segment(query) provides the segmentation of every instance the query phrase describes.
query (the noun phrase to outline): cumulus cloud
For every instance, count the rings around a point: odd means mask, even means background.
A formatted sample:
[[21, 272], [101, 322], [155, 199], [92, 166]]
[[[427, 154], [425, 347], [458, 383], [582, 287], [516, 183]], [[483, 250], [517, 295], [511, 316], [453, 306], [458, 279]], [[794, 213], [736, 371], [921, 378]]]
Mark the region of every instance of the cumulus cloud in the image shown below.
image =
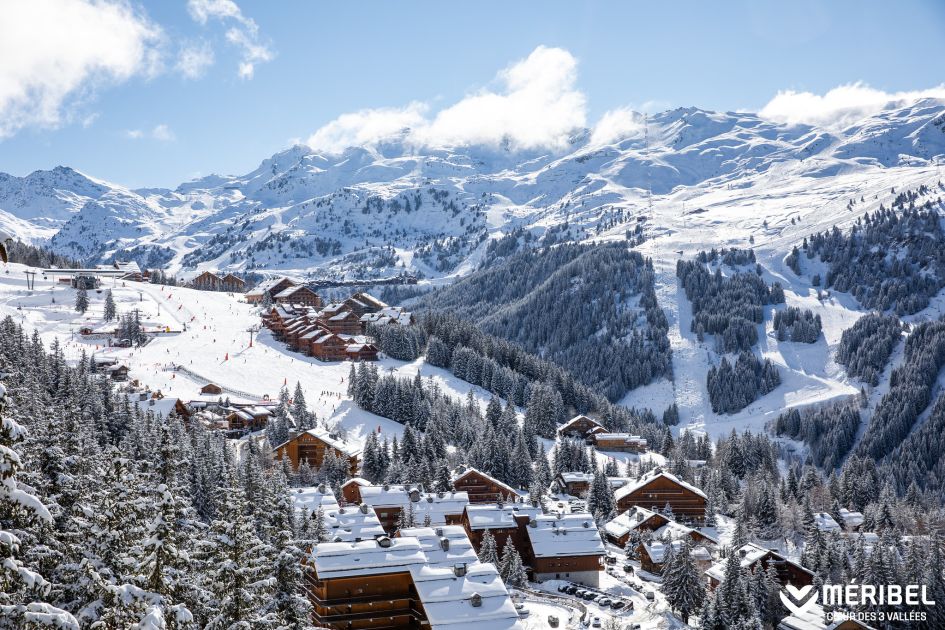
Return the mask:
[[192, 79], [197, 79], [203, 76], [208, 68], [214, 64], [214, 54], [212, 48], [208, 42], [186, 44], [180, 48], [175, 66], [176, 70], [182, 74], [185, 78]]
[[482, 89], [431, 115], [429, 105], [414, 103], [402, 108], [369, 109], [343, 115], [319, 129], [306, 142], [315, 149], [335, 151], [351, 146], [369, 144], [406, 128], [411, 129], [407, 140], [418, 145], [433, 146], [451, 146], [475, 144], [506, 146], [512, 149], [559, 148], [566, 145], [571, 134], [586, 124], [586, 98], [575, 86], [577, 75], [577, 61], [567, 50], [539, 46], [528, 56], [497, 73], [495, 89]]
[[0, 7], [0, 138], [9, 136], [26, 126], [56, 127], [72, 117], [70, 105], [88, 94], [98, 85], [111, 82], [123, 82], [136, 75], [153, 75], [159, 70], [162, 33], [159, 28], [124, 2], [104, 0], [6, 0]]
[[238, 74], [242, 79], [252, 79], [257, 64], [270, 61], [274, 55], [268, 45], [261, 41], [258, 26], [254, 20], [245, 15], [234, 0], [188, 0], [187, 7], [191, 16], [198, 24], [205, 25], [212, 19], [229, 25], [226, 35], [227, 41], [241, 51], [241, 59], [238, 65]]
[[127, 130], [124, 135], [129, 139], [136, 140], [146, 138], [150, 138], [157, 141], [168, 142], [174, 140], [176, 137], [170, 128], [167, 124], [159, 124], [149, 131], [138, 129]]
[[858, 82], [839, 86], [828, 91], [822, 95], [806, 91], [800, 92], [791, 90], [781, 91], [758, 113], [763, 117], [771, 120], [792, 124], [809, 124], [830, 127], [840, 127], [851, 124], [865, 117], [879, 112], [888, 107], [898, 104], [913, 102], [925, 98], [945, 99], [945, 85], [923, 90], [896, 92], [886, 92]]
[[592, 130], [591, 139], [591, 144], [609, 144], [627, 138], [644, 135], [645, 120], [643, 115], [628, 108], [619, 108], [604, 113]]

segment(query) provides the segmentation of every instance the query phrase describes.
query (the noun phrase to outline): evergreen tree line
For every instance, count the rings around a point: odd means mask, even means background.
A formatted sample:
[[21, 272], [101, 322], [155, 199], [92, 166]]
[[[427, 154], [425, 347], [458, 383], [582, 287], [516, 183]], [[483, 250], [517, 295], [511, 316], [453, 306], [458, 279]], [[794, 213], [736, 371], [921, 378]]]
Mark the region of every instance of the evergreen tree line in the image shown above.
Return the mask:
[[808, 258], [819, 256], [828, 266], [824, 286], [840, 291], [851, 293], [864, 308], [882, 311], [892, 310], [899, 315], [913, 314], [927, 307], [931, 297], [945, 286], [945, 235], [938, 212], [929, 201], [921, 208], [916, 208], [913, 200], [899, 212], [881, 206], [874, 214], [867, 213], [857, 220], [847, 234], [835, 226], [831, 230], [811, 235], [802, 246]]
[[524, 248], [504, 258], [499, 258], [453, 285], [430, 293], [419, 300], [417, 309], [430, 312], [447, 312], [474, 323], [486, 333], [517, 343], [526, 351], [535, 353], [567, 369], [586, 385], [602, 393], [612, 401], [620, 398], [629, 390], [671, 373], [668, 323], [654, 296], [652, 262], [619, 242], [602, 245], [562, 244], [554, 247]]
[[880, 400], [857, 447], [858, 453], [880, 460], [892, 452], [908, 435], [921, 414], [930, 404], [933, 389], [939, 373], [945, 362], [945, 320], [925, 322], [916, 326], [906, 340], [903, 363], [891, 373], [889, 390]]
[[785, 435], [793, 439], [801, 440], [809, 446], [812, 460], [814, 464], [827, 470], [833, 469], [840, 465], [842, 459], [853, 446], [861, 419], [859, 411], [855, 404], [846, 402], [799, 410], [795, 408], [779, 415], [775, 422], [775, 430], [778, 435]]
[[742, 409], [761, 396], [773, 391], [781, 382], [780, 373], [768, 358], [762, 362], [753, 353], [744, 351], [739, 353], [734, 363], [730, 363], [726, 357], [722, 358], [718, 367], [712, 365], [707, 374], [707, 388], [712, 408], [715, 413], [733, 413]]
[[31, 267], [48, 268], [54, 267], [68, 269], [77, 269], [83, 265], [77, 260], [57, 254], [47, 247], [33, 245], [17, 240], [9, 245], [8, 250], [9, 262], [23, 264]]
[[884, 315], [877, 313], [870, 313], [860, 318], [849, 328], [843, 331], [836, 353], [836, 362], [846, 367], [847, 373], [875, 387], [879, 384], [879, 376], [886, 366], [894, 348], [901, 336], [902, 331], [899, 319], [894, 315]]
[[[691, 329], [701, 342], [706, 334], [716, 335], [716, 346], [720, 352], [748, 351], [758, 340], [757, 324], [764, 322], [764, 305], [784, 303], [784, 290], [777, 281], [769, 287], [760, 276], [760, 266], [753, 272], [738, 271], [731, 276], [722, 276], [720, 265], [712, 273], [701, 260], [701, 253], [696, 260], [688, 261], [678, 260], [676, 274], [692, 305], [693, 315]], [[705, 256], [710, 263], [714, 259]]]
[[776, 333], [778, 341], [784, 341], [789, 340], [795, 342], [814, 343], [819, 339], [822, 328], [822, 321], [819, 314], [815, 315], [810, 309], [802, 309], [798, 307], [788, 307], [782, 310], [775, 311], [773, 318], [773, 328]]
[[[225, 628], [311, 628], [308, 601], [303, 592], [301, 554], [315, 542], [327, 538], [311, 515], [294, 510], [283, 467], [270, 465], [270, 458], [251, 440], [240, 459], [219, 432], [206, 432], [198, 422], [185, 427], [178, 417], [160, 418], [132, 404], [103, 377], [90, 371], [88, 359], [69, 367], [57, 342], [47, 351], [35, 333], [30, 337], [8, 317], [0, 323], [0, 353], [9, 403], [0, 432], [0, 457], [19, 451], [15, 469], [4, 465], [0, 496], [0, 553], [5, 569], [0, 571], [0, 628], [56, 627], [61, 628]], [[5, 570], [13, 565], [24, 569], [11, 581]], [[17, 578], [30, 575], [28, 584]]]

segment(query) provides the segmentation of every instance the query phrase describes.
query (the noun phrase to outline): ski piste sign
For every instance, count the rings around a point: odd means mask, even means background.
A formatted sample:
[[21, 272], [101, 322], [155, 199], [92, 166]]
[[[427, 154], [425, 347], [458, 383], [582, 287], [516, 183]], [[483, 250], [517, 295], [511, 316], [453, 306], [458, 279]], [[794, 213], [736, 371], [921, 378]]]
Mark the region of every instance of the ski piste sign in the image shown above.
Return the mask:
[[[932, 606], [937, 603], [929, 598], [926, 585], [909, 584], [904, 586], [898, 584], [880, 585], [851, 583], [846, 585], [823, 585], [818, 593], [813, 584], [798, 588], [788, 583], [779, 593], [780, 600], [789, 611], [796, 615], [811, 614], [819, 600], [824, 606], [847, 607], [870, 606], [874, 607]], [[871, 620], [893, 620], [881, 612], [871, 614]], [[859, 614], [837, 612], [837, 618], [853, 618]], [[918, 620], [917, 615], [925, 616], [925, 612], [908, 613], [910, 618]], [[888, 613], [897, 617], [900, 613]]]

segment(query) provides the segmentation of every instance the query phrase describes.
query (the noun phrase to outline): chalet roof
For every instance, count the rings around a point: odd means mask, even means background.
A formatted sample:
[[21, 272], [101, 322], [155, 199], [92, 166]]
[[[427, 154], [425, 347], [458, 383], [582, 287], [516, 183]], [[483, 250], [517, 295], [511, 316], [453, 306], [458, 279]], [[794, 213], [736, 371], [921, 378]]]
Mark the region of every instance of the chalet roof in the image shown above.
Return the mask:
[[361, 477], [352, 477], [346, 481], [341, 485], [341, 489], [349, 485], [354, 484], [362, 487], [367, 486], [374, 485], [370, 481]]
[[[748, 568], [769, 554], [777, 560], [787, 562], [810, 575], [810, 571], [798, 563], [788, 559], [776, 552], [765, 548], [753, 543], [747, 543], [734, 553], [741, 554], [740, 564], [741, 568]], [[712, 565], [712, 566], [704, 572], [713, 579], [720, 581], [724, 578], [725, 568], [725, 559]]]
[[642, 524], [654, 517], [665, 519], [667, 518], [653, 511], [638, 506], [634, 506], [620, 514], [606, 523], [604, 527], [605, 532], [614, 537], [619, 538], [634, 530]]
[[828, 513], [822, 512], [814, 513], [814, 521], [819, 530], [827, 532], [832, 531], [840, 531], [840, 526], [832, 516]]
[[347, 345], [346, 350], [348, 352], [359, 352], [364, 349], [377, 351], [377, 347], [373, 344], [367, 343], [355, 343]]
[[285, 277], [281, 277], [279, 278], [271, 278], [263, 281], [258, 284], [247, 293], [247, 295], [252, 296], [260, 295], [260, 296], [269, 291], [283, 281], [287, 281], [294, 285], [294, 281]]
[[309, 558], [309, 563], [314, 569], [320, 579], [345, 576], [366, 575], [374, 575], [399, 572], [408, 572], [413, 568], [420, 568], [426, 564], [427, 559], [418, 540], [414, 538], [380, 538], [384, 543], [374, 539], [357, 542], [329, 542], [316, 545]]
[[296, 285], [287, 288], [281, 291], [277, 294], [275, 296], [276, 299], [283, 299], [288, 298], [300, 292], [306, 291], [313, 294], [316, 293], [304, 285]]
[[534, 556], [538, 558], [545, 557], [575, 556], [596, 556], [605, 554], [604, 545], [593, 517], [587, 513], [573, 513], [554, 515], [538, 515], [526, 528]]
[[628, 484], [618, 489], [615, 493], [615, 497], [618, 501], [624, 497], [648, 485], [658, 478], [664, 478], [694, 493], [703, 498], [707, 496], [698, 488], [661, 469], [657, 468], [644, 475], [641, 479], [634, 483]]
[[[663, 564], [668, 548], [672, 545], [673, 553], [677, 553], [681, 551], [683, 542], [681, 539], [675, 539], [668, 543], [657, 540], [642, 546], [652, 562], [658, 564]], [[711, 560], [712, 556], [708, 549], [700, 545], [692, 548], [691, 554], [694, 559], [704, 561]]]
[[559, 434], [568, 432], [568, 431], [572, 430], [574, 424], [581, 420], [588, 421], [592, 423], [597, 426], [603, 426], [597, 421], [584, 415], [579, 414], [568, 421], [562, 425], [557, 430]]
[[366, 292], [357, 292], [350, 297], [375, 308], [383, 308], [388, 306], [387, 304], [374, 296]]
[[413, 506], [415, 522], [424, 522], [428, 515], [431, 525], [442, 525], [446, 523], [446, 515], [461, 515], [469, 502], [468, 493], [455, 491], [438, 493], [424, 492], [418, 487], [406, 485], [370, 485], [360, 487], [361, 502], [376, 509], [395, 508], [407, 509], [409, 505]]
[[358, 456], [362, 451], [351, 444], [333, 436], [322, 429], [315, 428], [294, 436], [285, 442], [274, 447], [274, 450], [280, 448], [306, 434], [312, 435], [320, 441], [340, 452], [350, 457]]
[[353, 312], [349, 311], [342, 311], [338, 313], [327, 318], [330, 321], [343, 321], [352, 317], [357, 317]]
[[645, 446], [647, 442], [646, 439], [638, 435], [634, 435], [627, 433], [618, 433], [598, 432], [594, 434], [594, 440], [619, 441], [621, 440], [627, 443], [641, 443]]
[[587, 473], [575, 471], [559, 472], [559, 476], [564, 483], [589, 483], [593, 480], [594, 476], [592, 473]]
[[519, 496], [520, 494], [517, 490], [495, 478], [487, 473], [473, 467], [469, 467], [463, 472], [452, 478], [454, 484], [461, 479], [471, 474], [477, 474], [487, 479], [499, 487], [515, 496]]
[[307, 508], [310, 513], [314, 513], [320, 506], [322, 509], [329, 539], [341, 542], [355, 542], [359, 540], [369, 540], [386, 533], [373, 510], [362, 510], [356, 506], [340, 507], [331, 489], [322, 484], [316, 487], [294, 488], [289, 490], [289, 494], [297, 509]]
[[851, 528], [861, 526], [864, 521], [864, 517], [862, 513], [855, 511], [851, 511], [845, 508], [841, 508], [839, 514], [844, 523], [844, 526]]
[[377, 311], [365, 313], [360, 318], [362, 322], [369, 323], [379, 323], [384, 324], [394, 322], [403, 325], [410, 325], [412, 318], [412, 313], [406, 311], [401, 307], [385, 307]]
[[[491, 564], [475, 562], [465, 566], [465, 574], [461, 577], [457, 576], [453, 568], [435, 567], [412, 568], [411, 573], [414, 584], [431, 628], [437, 630], [500, 630], [521, 628], [517, 612], [505, 586], [495, 567]], [[475, 596], [478, 606], [471, 603]]]
[[421, 527], [401, 529], [398, 535], [402, 537], [414, 537], [418, 539], [428, 559], [428, 566], [436, 566], [452, 568], [459, 563], [472, 564], [478, 561], [478, 556], [463, 527], [456, 525], [446, 525], [441, 527]]
[[237, 276], [232, 273], [227, 273], [223, 278], [224, 281], [229, 280], [234, 280], [241, 283], [245, 283], [245, 281], [241, 278]]
[[541, 507], [535, 507], [530, 504], [516, 503], [505, 503], [500, 506], [496, 504], [471, 504], [466, 506], [465, 513], [470, 529], [476, 530], [485, 529], [498, 529], [516, 527], [517, 523], [514, 517], [521, 517], [526, 516], [533, 520], [542, 513]]

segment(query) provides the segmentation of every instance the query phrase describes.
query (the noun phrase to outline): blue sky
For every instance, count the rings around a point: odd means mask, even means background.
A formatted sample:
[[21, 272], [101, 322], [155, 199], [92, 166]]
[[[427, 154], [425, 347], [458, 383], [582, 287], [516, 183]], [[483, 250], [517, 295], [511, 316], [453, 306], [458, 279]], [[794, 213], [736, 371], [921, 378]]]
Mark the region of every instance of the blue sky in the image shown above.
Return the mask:
[[[483, 131], [483, 138], [538, 120], [518, 138], [524, 144], [539, 144], [575, 122], [592, 128], [601, 118], [627, 108], [653, 110], [692, 105], [708, 109], [766, 111], [792, 122], [831, 122], [836, 111], [942, 85], [945, 54], [945, 3], [935, 1], [877, 2], [702, 2], [642, 3], [618, 2], [346, 2], [195, 0], [86, 4], [85, 0], [9, 0], [0, 7], [0, 170], [18, 175], [63, 164], [127, 186], [173, 186], [192, 177], [213, 173], [243, 173], [295, 140], [334, 145], [404, 121], [428, 126], [427, 137], [452, 141], [479, 139], [478, 127], [514, 108], [503, 127]], [[859, 82], [872, 88], [840, 92], [830, 90]], [[772, 103], [779, 91], [796, 91], [790, 98]], [[360, 110], [361, 115], [338, 122], [339, 116]]]

